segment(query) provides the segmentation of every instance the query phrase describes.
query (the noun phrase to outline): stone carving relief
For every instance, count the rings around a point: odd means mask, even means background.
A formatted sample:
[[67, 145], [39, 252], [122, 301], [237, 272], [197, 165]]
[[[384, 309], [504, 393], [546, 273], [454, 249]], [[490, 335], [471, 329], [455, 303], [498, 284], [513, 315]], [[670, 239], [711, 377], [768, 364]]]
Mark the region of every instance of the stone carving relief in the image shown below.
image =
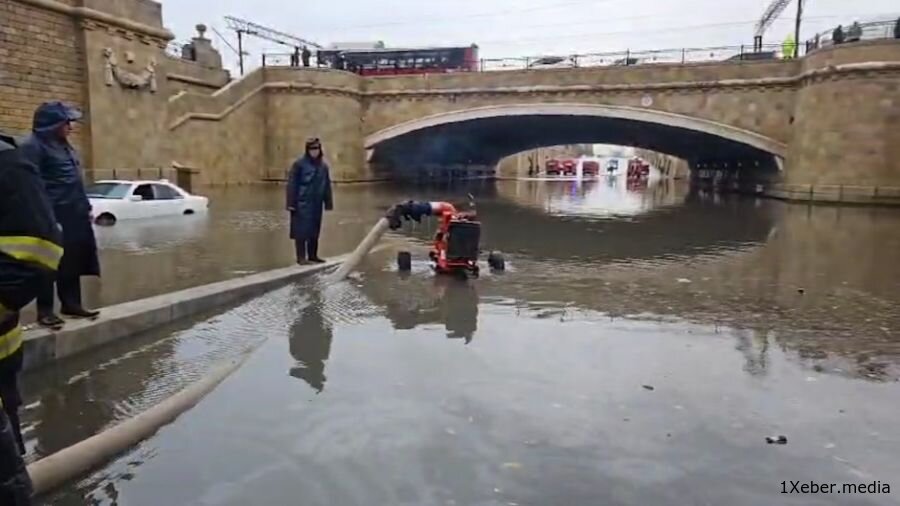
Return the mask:
[[[125, 89], [140, 90], [147, 89], [152, 93], [157, 92], [156, 65], [156, 60], [151, 57], [143, 70], [137, 73], [126, 70], [119, 65], [116, 56], [111, 48], [104, 48], [103, 54], [106, 61], [105, 65], [106, 81], [106, 86], [113, 86], [117, 83]], [[135, 60], [135, 54], [127, 50], [124, 54], [126, 60], [129, 64], [133, 64]]]

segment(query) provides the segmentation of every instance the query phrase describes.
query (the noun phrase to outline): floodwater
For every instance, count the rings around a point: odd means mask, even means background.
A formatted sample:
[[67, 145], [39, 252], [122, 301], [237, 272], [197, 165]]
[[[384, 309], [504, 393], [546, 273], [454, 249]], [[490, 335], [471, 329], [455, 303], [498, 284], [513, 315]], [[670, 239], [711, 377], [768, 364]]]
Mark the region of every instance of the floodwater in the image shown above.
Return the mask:
[[[199, 377], [221, 360], [251, 352], [248, 362], [190, 412], [114, 462], [46, 500], [46, 504], [193, 505], [416, 505], [897, 504], [900, 491], [900, 263], [900, 210], [880, 208], [799, 206], [775, 201], [691, 194], [673, 183], [638, 189], [604, 182], [505, 182], [472, 188], [418, 191], [375, 186], [340, 188], [337, 214], [327, 217], [326, 252], [348, 251], [387, 205], [408, 196], [465, 202], [465, 193], [474, 193], [483, 227], [483, 249], [503, 251], [509, 270], [466, 281], [432, 275], [425, 261], [432, 223], [409, 226], [391, 242], [411, 251], [416, 260], [409, 276], [395, 272], [394, 249], [373, 254], [349, 280], [329, 286], [316, 276], [240, 305], [159, 331], [25, 378], [29, 391], [25, 420], [31, 457], [46, 454], [142, 410]], [[146, 284], [143, 294], [291, 262], [276, 188], [231, 189], [199, 233], [171, 238], [163, 225], [123, 266], [147, 259], [172, 268]], [[837, 484], [833, 494], [781, 494], [793, 481]], [[843, 484], [864, 484], [889, 493], [841, 494]], [[130, 253], [109, 238], [103, 260]], [[786, 435], [787, 445], [767, 445], [765, 437]]]

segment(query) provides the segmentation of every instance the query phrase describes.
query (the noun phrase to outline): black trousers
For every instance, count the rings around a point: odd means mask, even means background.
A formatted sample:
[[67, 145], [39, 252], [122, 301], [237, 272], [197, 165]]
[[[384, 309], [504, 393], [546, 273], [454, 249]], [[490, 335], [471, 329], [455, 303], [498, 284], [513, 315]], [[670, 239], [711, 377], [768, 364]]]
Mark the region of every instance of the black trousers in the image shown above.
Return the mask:
[[9, 421], [19, 453], [24, 454], [25, 448], [20, 426], [19, 411], [22, 401], [19, 385], [19, 377], [23, 364], [24, 351], [21, 347], [11, 355], [0, 360], [0, 402], [2, 402], [2, 409]]
[[295, 239], [295, 248], [297, 261], [300, 262], [305, 260], [318, 258], [318, 243], [319, 239], [318, 235], [313, 237], [300, 239]]
[[0, 504], [7, 506], [31, 506], [32, 484], [23, 460], [17, 449], [10, 425], [4, 413], [0, 410]]
[[37, 308], [39, 316], [50, 314], [54, 313], [54, 284], [63, 308], [82, 308], [82, 300], [80, 276], [66, 276], [61, 273], [56, 280], [51, 277], [46, 278], [37, 296]]

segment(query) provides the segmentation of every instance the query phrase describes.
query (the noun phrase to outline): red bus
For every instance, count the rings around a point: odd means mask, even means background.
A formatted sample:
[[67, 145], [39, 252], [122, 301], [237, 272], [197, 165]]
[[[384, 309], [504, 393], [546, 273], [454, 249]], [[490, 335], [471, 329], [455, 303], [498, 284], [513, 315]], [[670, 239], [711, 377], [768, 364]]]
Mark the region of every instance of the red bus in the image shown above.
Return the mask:
[[404, 75], [459, 72], [470, 72], [478, 70], [478, 45], [466, 47], [414, 48], [402, 49], [395, 48], [375, 49], [324, 49], [317, 52], [318, 64], [350, 71], [363, 75], [377, 76], [382, 75]]

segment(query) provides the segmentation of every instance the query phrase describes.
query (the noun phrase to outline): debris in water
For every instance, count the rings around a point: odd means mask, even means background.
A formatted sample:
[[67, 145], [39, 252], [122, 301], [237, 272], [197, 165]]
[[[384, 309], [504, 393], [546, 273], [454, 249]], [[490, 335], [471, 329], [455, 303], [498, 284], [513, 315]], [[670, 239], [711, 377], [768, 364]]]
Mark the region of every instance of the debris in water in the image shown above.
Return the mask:
[[521, 469], [522, 465], [520, 463], [516, 462], [505, 462], [507, 463], [503, 463], [501, 467], [505, 469]]
[[801, 288], [798, 288], [797, 291], [801, 295], [805, 293], [805, 289]]
[[688, 283], [692, 283], [692, 281], [690, 279], [686, 278], [678, 278], [677, 281], [679, 283], [687, 284]]
[[646, 390], [651, 391], [655, 390], [654, 389], [654, 387], [650, 385], [645, 385], [647, 384], [641, 386]]
[[769, 444], [776, 444], [783, 445], [787, 444], [787, 440], [786, 436], [782, 435], [778, 435], [780, 436], [767, 436], [765, 441]]

